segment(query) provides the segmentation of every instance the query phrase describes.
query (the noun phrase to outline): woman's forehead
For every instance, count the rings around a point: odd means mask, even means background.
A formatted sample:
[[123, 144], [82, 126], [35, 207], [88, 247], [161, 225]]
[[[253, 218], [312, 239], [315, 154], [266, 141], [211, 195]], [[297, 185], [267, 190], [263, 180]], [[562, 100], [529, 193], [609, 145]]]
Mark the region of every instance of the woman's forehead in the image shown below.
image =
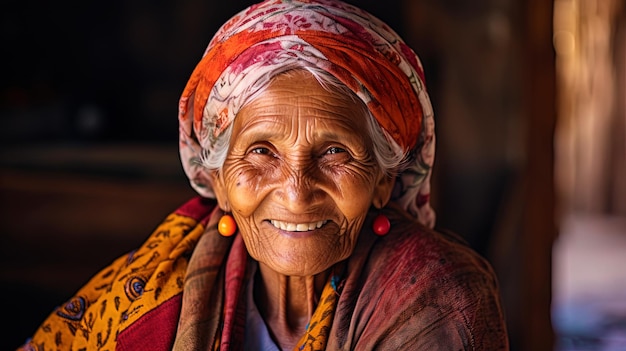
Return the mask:
[[[356, 114], [347, 115], [343, 114], [313, 114], [295, 113], [257, 114], [253, 111], [248, 110], [235, 120], [233, 132], [233, 144], [245, 144], [249, 142], [269, 141], [270, 142], [303, 140], [307, 143], [341, 142], [350, 144], [357, 143], [363, 145], [367, 144], [368, 136], [363, 127], [364, 123], [356, 121]], [[347, 116], [355, 116], [353, 118]]]

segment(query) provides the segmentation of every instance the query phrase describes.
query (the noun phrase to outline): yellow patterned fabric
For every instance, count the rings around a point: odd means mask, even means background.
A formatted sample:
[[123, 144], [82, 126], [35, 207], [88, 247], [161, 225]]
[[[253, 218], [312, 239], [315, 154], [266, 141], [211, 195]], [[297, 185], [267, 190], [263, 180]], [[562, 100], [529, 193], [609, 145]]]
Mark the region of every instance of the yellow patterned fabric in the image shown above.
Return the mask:
[[189, 256], [199, 238], [204, 232], [204, 225], [195, 218], [177, 212], [170, 214], [139, 249], [115, 260], [112, 264], [98, 273], [66, 303], [54, 310], [41, 325], [29, 342], [19, 350], [115, 350], [118, 334], [155, 308], [182, 291]]
[[294, 351], [304, 351], [302, 350], [312, 351], [325, 350], [336, 309], [339, 293], [337, 286], [338, 276], [332, 275], [323, 290], [319, 303], [313, 315], [305, 333], [294, 349]]

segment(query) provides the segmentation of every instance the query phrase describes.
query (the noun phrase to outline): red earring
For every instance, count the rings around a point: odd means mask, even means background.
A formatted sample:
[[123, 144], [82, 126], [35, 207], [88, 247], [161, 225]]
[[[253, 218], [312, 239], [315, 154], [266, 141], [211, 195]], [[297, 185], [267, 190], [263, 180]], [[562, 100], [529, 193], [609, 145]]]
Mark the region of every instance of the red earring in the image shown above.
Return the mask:
[[227, 237], [231, 236], [236, 232], [237, 228], [236, 222], [232, 216], [227, 214], [224, 214], [220, 219], [218, 223], [218, 232], [223, 236]]
[[380, 236], [384, 236], [384, 235], [388, 234], [389, 230], [390, 230], [391, 224], [388, 218], [388, 217], [383, 214], [380, 214], [374, 219], [372, 227], [374, 233]]

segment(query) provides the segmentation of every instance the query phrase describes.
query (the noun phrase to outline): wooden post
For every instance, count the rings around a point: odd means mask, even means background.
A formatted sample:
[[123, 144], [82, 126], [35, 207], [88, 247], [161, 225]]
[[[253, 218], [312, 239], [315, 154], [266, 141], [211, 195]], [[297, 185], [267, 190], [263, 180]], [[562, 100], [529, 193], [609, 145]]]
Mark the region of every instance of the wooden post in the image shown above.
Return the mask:
[[522, 350], [545, 351], [554, 350], [554, 333], [551, 320], [552, 276], [552, 247], [557, 232], [555, 222], [554, 151], [553, 144], [557, 110], [556, 105], [556, 83], [555, 54], [552, 40], [553, 28], [553, 2], [542, 0], [526, 0], [523, 19], [524, 91], [526, 130], [526, 142], [525, 193], [522, 232], [522, 264], [521, 289], [522, 330], [521, 341]]

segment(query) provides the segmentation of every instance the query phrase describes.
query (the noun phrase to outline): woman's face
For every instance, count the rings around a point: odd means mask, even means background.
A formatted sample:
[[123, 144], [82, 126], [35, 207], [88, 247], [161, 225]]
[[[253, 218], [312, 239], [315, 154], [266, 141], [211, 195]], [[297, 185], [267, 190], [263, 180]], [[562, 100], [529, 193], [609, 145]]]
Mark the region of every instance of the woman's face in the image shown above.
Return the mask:
[[365, 118], [355, 101], [341, 94], [330, 92], [321, 87], [313, 76], [303, 70], [278, 76], [263, 93], [239, 112], [234, 122], [230, 148], [221, 173], [214, 175], [214, 186], [221, 208], [232, 213], [251, 256], [281, 274], [296, 276], [313, 275], [324, 271], [351, 254], [370, 205], [385, 203], [391, 190], [391, 179], [382, 174], [372, 154], [371, 142], [367, 132]]

